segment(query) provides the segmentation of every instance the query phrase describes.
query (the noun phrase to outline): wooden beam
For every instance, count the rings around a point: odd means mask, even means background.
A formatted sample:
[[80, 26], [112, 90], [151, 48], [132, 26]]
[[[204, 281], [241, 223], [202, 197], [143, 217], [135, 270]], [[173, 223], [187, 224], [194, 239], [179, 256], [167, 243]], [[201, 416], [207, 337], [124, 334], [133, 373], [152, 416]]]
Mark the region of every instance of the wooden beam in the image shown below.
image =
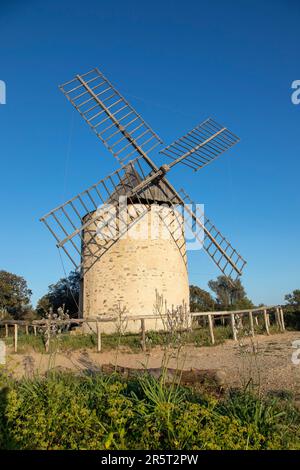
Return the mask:
[[280, 308], [280, 314], [282, 329], [282, 331], [285, 331], [285, 326], [284, 317], [284, 313], [282, 308]]
[[279, 307], [276, 308], [275, 317], [277, 326], [281, 332], [282, 331], [283, 331], [282, 323], [281, 320]]
[[97, 320], [96, 324], [97, 334], [97, 352], [101, 352], [101, 335], [100, 324]]
[[250, 330], [251, 334], [254, 338], [255, 335], [254, 328], [253, 318], [253, 314], [252, 311], [249, 311], [249, 316]]
[[265, 328], [267, 335], [270, 335], [269, 327], [269, 323], [267, 314], [267, 310], [265, 309], [263, 310], [264, 320]]
[[49, 320], [51, 319], [47, 320], [47, 330], [46, 328], [47, 338], [45, 344], [45, 349], [47, 353], [49, 352], [50, 348], [50, 343], [51, 327], [51, 320]]
[[[249, 313], [249, 311], [252, 311], [254, 313], [258, 312], [256, 313], [262, 312], [263, 308], [264, 309], [268, 310], [273, 309], [277, 307], [275, 306], [271, 305], [273, 306], [262, 306], [258, 308], [247, 309], [239, 310], [235, 310], [234, 313], [236, 314]], [[191, 316], [194, 317], [205, 315], [209, 315], [211, 313], [213, 313], [215, 315], [229, 315], [234, 311], [216, 311], [212, 312], [193, 312], [192, 311]]]
[[212, 314], [208, 314], [208, 318], [209, 330], [212, 344], [214, 345], [215, 344], [215, 340], [214, 336], [213, 327]]
[[141, 340], [142, 350], [145, 351], [146, 351], [146, 332], [145, 323], [145, 319], [141, 319], [141, 332], [142, 336]]
[[231, 324], [233, 337], [234, 341], [237, 341], [237, 332], [235, 324], [235, 320], [234, 313], [231, 313], [230, 317], [231, 319]]
[[18, 343], [18, 324], [14, 324], [14, 352], [17, 353]]

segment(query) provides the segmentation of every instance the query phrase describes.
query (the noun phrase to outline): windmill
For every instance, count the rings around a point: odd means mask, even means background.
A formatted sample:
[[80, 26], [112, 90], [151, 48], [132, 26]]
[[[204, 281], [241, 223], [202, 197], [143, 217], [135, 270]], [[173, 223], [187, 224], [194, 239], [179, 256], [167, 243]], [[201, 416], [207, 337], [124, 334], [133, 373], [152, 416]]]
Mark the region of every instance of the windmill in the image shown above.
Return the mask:
[[[152, 313], [155, 291], [160, 289], [171, 304], [189, 301], [186, 260], [185, 227], [189, 227], [204, 249], [223, 274], [233, 279], [241, 275], [246, 262], [208, 218], [203, 213], [196, 210], [194, 204], [184, 190], [177, 191], [169, 181], [167, 175], [175, 165], [181, 164], [196, 171], [210, 163], [238, 142], [239, 138], [224, 126], [209, 118], [159, 152], [168, 158], [168, 162], [158, 167], [149, 155], [162, 141], [158, 136], [102, 73], [96, 68], [61, 85], [60, 89], [107, 148], [119, 162], [120, 167], [114, 172], [50, 212], [41, 218], [54, 237], [58, 248], [62, 249], [81, 275], [82, 283], [82, 298], [81, 313], [87, 317], [111, 312], [116, 302], [120, 301], [131, 310], [131, 314]], [[143, 224], [148, 227], [147, 216], [155, 206], [158, 218], [169, 234], [167, 241], [161, 239], [137, 241], [128, 239], [127, 235]]]

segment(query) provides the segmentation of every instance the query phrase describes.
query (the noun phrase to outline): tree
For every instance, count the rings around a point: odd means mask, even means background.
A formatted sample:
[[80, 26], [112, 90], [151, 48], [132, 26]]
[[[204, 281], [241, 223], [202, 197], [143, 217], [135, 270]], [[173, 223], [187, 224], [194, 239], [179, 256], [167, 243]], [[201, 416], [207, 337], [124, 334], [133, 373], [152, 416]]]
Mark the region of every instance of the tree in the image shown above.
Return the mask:
[[22, 277], [12, 273], [2, 270], [0, 272], [0, 310], [4, 312], [16, 319], [21, 319], [26, 313], [30, 307], [30, 298], [32, 293], [30, 289], [28, 288], [26, 280]]
[[74, 317], [77, 316], [79, 308], [80, 282], [80, 277], [79, 273], [72, 271], [68, 277], [60, 279], [56, 284], [51, 284], [48, 289], [48, 293], [45, 295], [38, 301], [36, 310], [38, 314], [43, 316], [51, 308], [56, 312], [58, 308], [63, 307], [64, 305], [65, 311], [68, 311], [69, 315]]
[[214, 308], [215, 302], [210, 293], [204, 290], [197, 286], [191, 285], [190, 288], [190, 306], [191, 312], [197, 312], [212, 311]]
[[209, 288], [215, 293], [218, 306], [221, 310], [231, 310], [252, 308], [254, 306], [251, 300], [247, 298], [245, 290], [240, 280], [230, 281], [226, 276], [220, 275], [216, 280], [212, 280], [208, 282]]
[[295, 289], [292, 293], [285, 295], [285, 300], [287, 304], [285, 308], [285, 320], [286, 326], [291, 327], [298, 330], [300, 329], [300, 289]]
[[285, 295], [285, 300], [288, 305], [292, 307], [296, 310], [300, 310], [300, 289], [297, 289], [292, 292], [292, 293]]

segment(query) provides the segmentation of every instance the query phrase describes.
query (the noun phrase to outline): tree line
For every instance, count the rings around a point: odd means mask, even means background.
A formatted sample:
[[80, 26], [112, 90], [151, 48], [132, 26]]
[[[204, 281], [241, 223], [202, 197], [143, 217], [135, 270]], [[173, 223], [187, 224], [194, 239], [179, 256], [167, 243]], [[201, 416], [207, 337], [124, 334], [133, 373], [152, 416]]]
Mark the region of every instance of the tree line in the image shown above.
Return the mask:
[[51, 309], [55, 312], [62, 307], [67, 311], [71, 317], [77, 317], [79, 308], [80, 278], [78, 272], [72, 272], [65, 278], [60, 279], [57, 283], [49, 285], [47, 293], [39, 299], [35, 308], [32, 307], [30, 300], [33, 292], [28, 288], [27, 281], [21, 276], [2, 270], [0, 270], [0, 319], [12, 318], [17, 320], [24, 319], [30, 320], [36, 318], [44, 317]]
[[197, 286], [191, 285], [190, 288], [190, 305], [191, 311], [205, 311], [228, 310], [249, 309], [254, 307], [253, 302], [247, 297], [244, 286], [242, 284], [240, 279], [233, 281], [230, 280], [225, 276], [220, 275], [216, 280], [211, 280], [207, 283], [209, 288], [213, 294]]
[[[0, 269], [0, 319], [10, 318], [17, 319], [31, 319], [43, 317], [52, 309], [55, 313], [59, 307], [63, 307], [71, 317], [77, 317], [79, 309], [80, 283], [80, 277], [78, 273], [72, 271], [67, 277], [59, 279], [56, 283], [50, 285], [46, 294], [39, 299], [35, 308], [33, 308], [30, 302], [32, 292], [26, 281], [23, 277]], [[233, 282], [229, 280], [226, 276], [220, 276], [213, 280], [209, 280], [208, 285], [209, 291], [194, 285], [190, 285], [190, 305], [191, 311], [209, 311], [232, 310], [248, 309], [256, 307], [248, 297], [240, 279]], [[285, 310], [291, 323], [295, 326], [300, 328], [300, 288], [284, 296]]]

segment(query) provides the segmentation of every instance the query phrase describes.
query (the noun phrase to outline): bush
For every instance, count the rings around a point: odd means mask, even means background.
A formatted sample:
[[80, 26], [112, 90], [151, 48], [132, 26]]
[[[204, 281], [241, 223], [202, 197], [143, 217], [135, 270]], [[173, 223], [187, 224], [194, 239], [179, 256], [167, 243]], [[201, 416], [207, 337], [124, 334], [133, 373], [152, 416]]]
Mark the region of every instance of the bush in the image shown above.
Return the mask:
[[299, 448], [299, 413], [293, 406], [290, 400], [282, 400], [271, 398], [261, 398], [247, 391], [229, 395], [221, 400], [210, 397], [201, 396], [198, 392], [175, 384], [166, 385], [163, 379], [157, 380], [147, 374], [126, 381], [116, 374], [108, 376], [101, 374], [89, 375], [77, 375], [70, 373], [49, 373], [47, 377], [39, 377], [17, 381], [2, 374], [0, 378], [1, 393], [0, 408], [0, 449], [153, 449], [158, 450], [177, 449], [266, 449]]
[[300, 330], [300, 310], [299, 312], [296, 308], [295, 310], [292, 308], [288, 307], [285, 309], [285, 313], [284, 318], [286, 327], [295, 330]]

